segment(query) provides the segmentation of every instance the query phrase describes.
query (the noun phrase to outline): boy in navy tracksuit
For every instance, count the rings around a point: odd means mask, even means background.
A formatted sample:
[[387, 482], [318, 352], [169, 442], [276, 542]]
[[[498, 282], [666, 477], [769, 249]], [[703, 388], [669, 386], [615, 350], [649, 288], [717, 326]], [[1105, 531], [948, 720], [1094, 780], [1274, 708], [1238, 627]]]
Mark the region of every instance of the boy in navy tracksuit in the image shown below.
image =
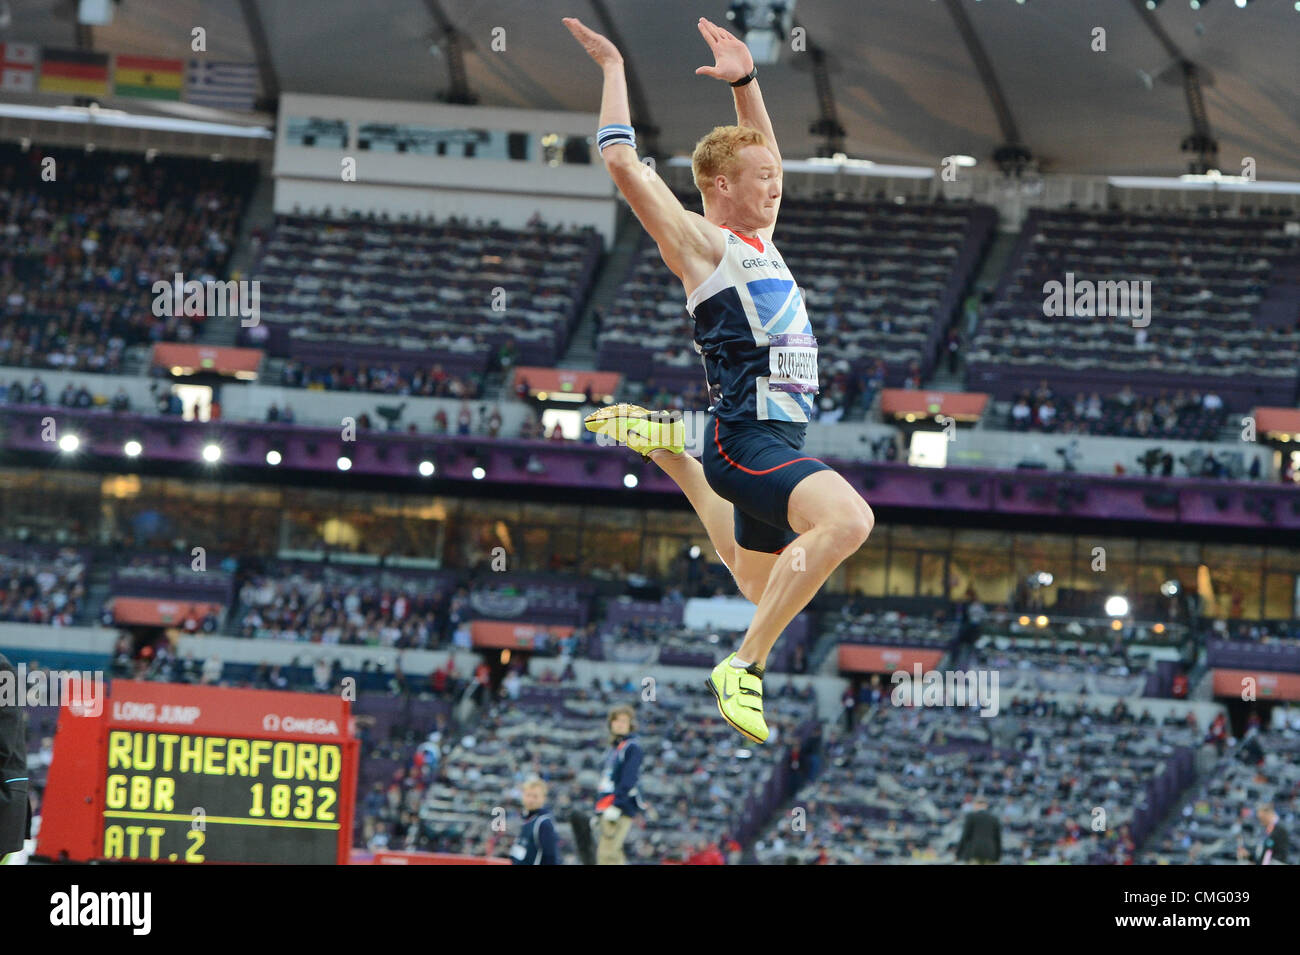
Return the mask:
[[599, 818], [599, 839], [597, 849], [597, 865], [626, 865], [623, 847], [634, 817], [640, 814], [641, 808], [637, 786], [644, 751], [635, 735], [634, 713], [631, 707], [619, 706], [610, 711], [608, 721], [611, 737], [611, 748], [605, 756], [596, 808]]
[[[18, 695], [12, 704], [0, 703], [0, 860], [10, 853], [21, 850], [30, 831], [31, 814], [29, 800], [24, 713], [20, 704], [23, 698]], [[0, 673], [7, 681], [16, 685], [17, 674], [7, 658], [0, 654]], [[17, 685], [17, 694], [22, 694], [28, 688]]]
[[547, 791], [544, 781], [533, 778], [523, 784], [522, 800], [525, 812], [520, 835], [510, 852], [511, 863], [515, 865], [559, 865], [555, 824], [549, 807], [545, 806]]

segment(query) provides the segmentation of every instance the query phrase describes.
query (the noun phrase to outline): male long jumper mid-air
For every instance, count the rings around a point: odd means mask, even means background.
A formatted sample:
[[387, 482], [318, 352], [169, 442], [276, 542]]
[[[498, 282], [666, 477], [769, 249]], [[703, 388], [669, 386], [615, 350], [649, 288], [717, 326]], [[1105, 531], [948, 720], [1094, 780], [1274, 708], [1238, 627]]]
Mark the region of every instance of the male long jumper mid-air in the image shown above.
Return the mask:
[[762, 670], [777, 638], [835, 570], [865, 542], [874, 524], [874, 514], [859, 493], [825, 463], [801, 453], [818, 386], [817, 345], [799, 288], [771, 240], [781, 199], [782, 163], [746, 44], [703, 17], [697, 23], [716, 60], [695, 73], [731, 84], [738, 123], [715, 128], [696, 144], [692, 158], [693, 179], [702, 196], [704, 216], [686, 210], [659, 176], [638, 160], [621, 54], [611, 42], [571, 17], [564, 24], [603, 71], [604, 79], [597, 144], [611, 178], [658, 247], [664, 263], [682, 282], [709, 388], [712, 420], [705, 430], [702, 462], [684, 453], [684, 423], [627, 403], [600, 410], [587, 419], [587, 427], [651, 458], [685, 492], [721, 558], [756, 611], [741, 647], [715, 667], [708, 682], [723, 719], [748, 738], [761, 744], [769, 735], [762, 707]]

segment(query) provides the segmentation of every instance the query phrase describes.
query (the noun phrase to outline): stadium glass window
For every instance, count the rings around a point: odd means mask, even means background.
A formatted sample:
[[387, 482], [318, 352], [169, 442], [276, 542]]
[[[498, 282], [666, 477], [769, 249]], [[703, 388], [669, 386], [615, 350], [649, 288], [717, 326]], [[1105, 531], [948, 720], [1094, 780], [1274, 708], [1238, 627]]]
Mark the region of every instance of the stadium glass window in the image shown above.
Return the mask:
[[585, 528], [598, 527], [604, 527], [641, 530], [644, 523], [644, 511], [628, 508], [587, 507], [583, 509], [583, 523]]
[[1266, 555], [1267, 566], [1270, 571], [1287, 570], [1300, 572], [1300, 549], [1275, 547], [1267, 548]]
[[[1083, 615], [1103, 616], [1106, 597], [1116, 594], [1131, 596], [1136, 593], [1137, 546], [1135, 539], [1080, 536], [1077, 540], [1072, 563], [1073, 571], [1073, 592], [1078, 601], [1077, 607], [1072, 600], [1065, 612]], [[1058, 603], [1062, 596], [1058, 591]]]
[[519, 502], [484, 499], [466, 499], [457, 502], [453, 512], [458, 518], [478, 522], [501, 520], [515, 521], [521, 519], [522, 513]]
[[526, 161], [532, 158], [532, 136], [525, 132], [477, 129], [437, 127], [414, 124], [372, 123], [362, 123], [358, 128], [357, 149], [364, 151], [459, 158], [472, 158], [505, 161]]
[[541, 135], [540, 140], [543, 161], [549, 166], [570, 165], [590, 165], [592, 161], [592, 137], [555, 133]]
[[513, 538], [507, 523], [514, 524], [519, 512], [518, 505], [495, 501], [470, 500], [454, 502], [446, 521], [447, 531], [442, 553], [433, 555], [449, 566], [476, 566], [492, 559], [494, 546], [502, 546], [498, 525], [504, 525], [506, 539]]
[[547, 570], [548, 555], [551, 551], [550, 538], [550, 527], [524, 524], [519, 535], [521, 543], [519, 569], [528, 572], [543, 572]]
[[611, 508], [585, 507], [583, 517], [580, 571], [587, 574], [621, 576], [638, 570], [642, 561], [641, 541], [645, 524], [644, 512], [627, 508]]
[[179, 534], [198, 540], [217, 542], [223, 537], [225, 528], [222, 486], [212, 481], [191, 482], [175, 479], [165, 479], [161, 484], [161, 492], [155, 500], [156, 514], [151, 516], [161, 518], [148, 525], [157, 528], [158, 543], [167, 544]]
[[1284, 572], [1268, 572], [1265, 578], [1263, 615], [1264, 619], [1294, 619], [1296, 615], [1295, 601], [1298, 582], [1300, 578], [1296, 573]]
[[1012, 535], [1005, 532], [958, 530], [954, 534], [949, 571], [952, 578], [951, 599], [965, 600], [969, 590], [983, 603], [1000, 603], [1005, 601], [1012, 588]]
[[518, 523], [512, 520], [497, 519], [481, 524], [477, 529], [474, 541], [475, 546], [471, 556], [471, 566], [491, 567], [503, 565], [507, 568], [518, 564]]
[[295, 489], [293, 494], [287, 499], [283, 519], [288, 547], [295, 550], [319, 550], [324, 547], [330, 535], [338, 539], [340, 526], [337, 522], [341, 511], [339, 492], [330, 490], [306, 489]]
[[436, 558], [443, 522], [446, 515], [444, 507], [432, 498], [404, 499], [398, 495], [376, 495], [352, 501], [347, 512], [347, 520], [356, 528], [361, 537], [361, 547], [364, 552], [374, 554], [389, 553], [415, 557]]
[[945, 551], [920, 551], [919, 555], [918, 578], [918, 596], [947, 598], [949, 581], [947, 571], [949, 553]]
[[280, 513], [285, 504], [281, 489], [247, 484], [225, 485], [220, 512], [220, 525], [209, 547], [251, 553], [273, 553], [279, 545]]
[[1177, 581], [1187, 595], [1195, 595], [1198, 589], [1199, 563], [1148, 562], [1144, 560], [1139, 564], [1138, 589], [1145, 605], [1155, 617], [1170, 617], [1180, 605], [1161, 593], [1161, 587], [1169, 580]]
[[99, 521], [99, 475], [78, 473], [45, 474], [29, 471], [6, 471], [4, 475], [4, 524], [7, 536], [26, 534], [51, 539], [74, 541], [79, 531], [95, 527]]
[[[1056, 607], [1061, 587], [1071, 587], [1067, 582], [1072, 562], [1075, 540], [1071, 535], [1033, 535], [1017, 534], [1014, 538], [1013, 564], [1015, 577], [1014, 584], [1028, 600], [1026, 605], [1041, 609]], [[1039, 573], [1049, 573], [1052, 577], [1052, 585], [1028, 587], [1027, 582], [1031, 576]]]
[[1263, 602], [1263, 565], [1264, 551], [1262, 547], [1247, 545], [1207, 545], [1202, 550], [1203, 560], [1208, 569], [1210, 594], [1206, 594], [1206, 615], [1219, 618], [1236, 619], [1260, 619]]
[[313, 148], [348, 149], [349, 123], [344, 120], [313, 117], [289, 117], [286, 121], [286, 145]]
[[918, 563], [921, 552], [912, 548], [896, 546], [891, 540], [888, 550], [885, 595], [893, 597], [916, 597], [917, 571]]
[[1138, 545], [1138, 575], [1137, 592], [1140, 606], [1156, 617], [1168, 617], [1178, 605], [1160, 593], [1161, 587], [1169, 580], [1178, 581], [1188, 594], [1196, 593], [1200, 558], [1200, 545], [1196, 542], [1149, 540], [1139, 540]]
[[868, 597], [879, 597], [885, 594], [886, 575], [888, 551], [887, 544], [888, 528], [880, 528], [875, 531], [867, 544], [834, 572], [828, 582], [831, 591], [851, 594], [859, 592]]
[[909, 547], [916, 549], [935, 550], [947, 549], [951, 545], [952, 533], [948, 528], [911, 525], [896, 525], [891, 528], [890, 542], [892, 546]]
[[522, 502], [520, 516], [522, 520], [535, 525], [563, 522], [571, 523], [580, 517], [580, 509], [576, 507], [550, 505], [552, 504]]
[[638, 529], [618, 529], [589, 524], [583, 528], [579, 571], [585, 575], [621, 579], [629, 572], [636, 572], [640, 566], [642, 535]]
[[[692, 544], [692, 538], [686, 534], [667, 534], [647, 533], [645, 536], [640, 567], [637, 572], [665, 581], [670, 581], [675, 584], [680, 582], [679, 576], [682, 570], [680, 563], [683, 552]], [[710, 543], [707, 549], [701, 544], [702, 558], [711, 562], [719, 560]]]
[[579, 549], [579, 528], [575, 525], [555, 525], [551, 531], [550, 552], [547, 556], [546, 570], [554, 572], [575, 572], [577, 568]]

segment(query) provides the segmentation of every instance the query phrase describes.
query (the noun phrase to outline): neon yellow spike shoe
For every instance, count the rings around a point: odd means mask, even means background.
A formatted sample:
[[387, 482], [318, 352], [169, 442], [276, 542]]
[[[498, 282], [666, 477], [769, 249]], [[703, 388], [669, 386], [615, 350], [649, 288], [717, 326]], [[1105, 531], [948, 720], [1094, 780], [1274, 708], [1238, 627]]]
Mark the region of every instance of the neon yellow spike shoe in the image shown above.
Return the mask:
[[763, 716], [762, 697], [762, 669], [755, 664], [743, 670], [731, 665], [736, 654], [732, 653], [714, 668], [706, 684], [715, 697], [719, 711], [725, 721], [754, 743], [763, 743], [770, 735]]
[[662, 448], [679, 454], [684, 451], [684, 422], [680, 413], [675, 411], [655, 412], [633, 404], [622, 403], [597, 410], [584, 420], [587, 430], [607, 437], [647, 457], [651, 451]]

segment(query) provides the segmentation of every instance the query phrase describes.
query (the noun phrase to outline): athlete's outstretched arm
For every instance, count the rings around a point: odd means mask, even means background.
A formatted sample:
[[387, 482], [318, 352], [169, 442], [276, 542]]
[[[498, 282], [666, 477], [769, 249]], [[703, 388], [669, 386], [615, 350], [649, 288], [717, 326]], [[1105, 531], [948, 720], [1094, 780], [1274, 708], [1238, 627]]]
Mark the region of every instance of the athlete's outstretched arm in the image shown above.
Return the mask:
[[[752, 56], [744, 42], [705, 18], [700, 18], [697, 25], [715, 58], [715, 66], [698, 68], [695, 73], [732, 83], [746, 77], [754, 68]], [[774, 132], [756, 79], [742, 86], [733, 88], [738, 125], [758, 129], [764, 136], [780, 168], [782, 161]], [[772, 230], [764, 230], [769, 240]], [[779, 214], [779, 197], [776, 208]]]
[[[681, 278], [688, 258], [708, 254], [709, 244], [689, 213], [654, 170], [639, 161], [635, 148], [626, 144], [613, 144], [602, 150], [602, 158], [614, 182], [642, 224], [657, 243], [666, 265]], [[603, 71], [604, 81], [599, 124], [603, 127], [611, 124], [630, 125], [630, 112], [622, 56], [607, 38], [592, 31], [575, 18], [564, 18], [565, 25]]]

